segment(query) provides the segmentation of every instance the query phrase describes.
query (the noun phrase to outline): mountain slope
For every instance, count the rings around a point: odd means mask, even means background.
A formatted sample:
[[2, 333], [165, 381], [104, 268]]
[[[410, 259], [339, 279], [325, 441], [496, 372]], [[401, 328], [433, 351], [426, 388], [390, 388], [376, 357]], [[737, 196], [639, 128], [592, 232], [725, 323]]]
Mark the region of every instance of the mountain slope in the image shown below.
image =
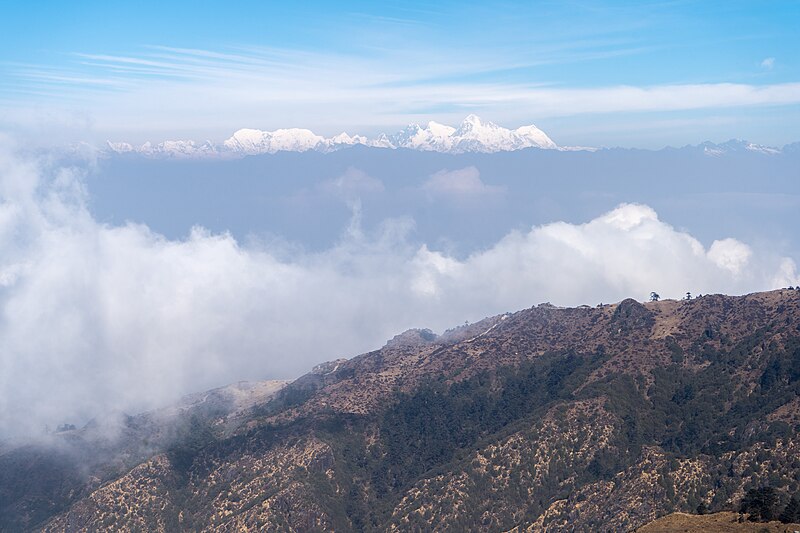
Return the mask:
[[521, 531], [630, 530], [674, 511], [694, 511], [701, 503], [713, 511], [736, 508], [746, 489], [772, 484], [785, 497], [800, 490], [800, 426], [800, 290], [782, 290], [739, 297], [707, 296], [689, 301], [637, 302], [629, 299], [615, 305], [564, 309], [546, 305], [495, 317], [436, 336], [427, 330], [412, 330], [396, 337], [380, 350], [319, 366], [246, 414], [232, 429], [200, 419], [165, 451], [81, 497], [44, 527], [49, 531], [136, 527], [154, 530], [268, 528], [292, 531], [321, 530], [442, 530]]
[[[73, 503], [101, 486], [107, 487], [134, 468], [133, 472], [147, 472], [139, 478], [152, 478], [163, 466], [164, 462], [146, 462], [152, 457], [170, 448], [176, 440], [190, 438], [197, 427], [213, 423], [220, 434], [230, 433], [244, 421], [253, 406], [267, 401], [287, 383], [280, 381], [242, 382], [198, 394], [189, 395], [176, 404], [165, 408], [132, 416], [122, 414], [91, 422], [81, 429], [67, 428], [39, 437], [33, 442], [7, 446], [0, 450], [0, 531], [15, 531], [26, 530], [69, 507]], [[147, 487], [158, 482], [142, 481]], [[180, 454], [173, 457], [179, 461]]]

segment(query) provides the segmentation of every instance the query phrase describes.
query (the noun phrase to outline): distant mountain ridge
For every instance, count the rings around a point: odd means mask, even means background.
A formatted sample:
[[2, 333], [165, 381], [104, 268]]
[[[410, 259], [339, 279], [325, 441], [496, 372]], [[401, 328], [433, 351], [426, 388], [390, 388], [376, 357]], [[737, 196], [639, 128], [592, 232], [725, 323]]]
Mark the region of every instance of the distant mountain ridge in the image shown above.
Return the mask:
[[381, 134], [371, 139], [357, 134], [352, 136], [344, 132], [328, 138], [316, 134], [310, 130], [301, 128], [291, 128], [268, 131], [247, 128], [238, 130], [229, 138], [221, 143], [207, 141], [200, 143], [190, 140], [165, 141], [157, 144], [147, 142], [137, 147], [125, 142], [107, 142], [107, 148], [114, 153], [137, 153], [148, 156], [159, 157], [237, 157], [273, 153], [281, 151], [301, 152], [310, 151], [328, 152], [356, 145], [393, 149], [401, 148], [450, 153], [479, 152], [490, 153], [528, 148], [553, 149], [575, 149], [560, 147], [535, 125], [529, 125], [510, 130], [471, 114], [465, 118], [457, 128], [431, 121], [424, 127], [417, 124], [411, 124], [393, 135]]
[[[515, 129], [508, 129], [471, 114], [466, 117], [457, 128], [432, 121], [423, 126], [411, 124], [393, 134], [382, 133], [372, 138], [358, 134], [352, 135], [345, 132], [327, 138], [305, 128], [283, 128], [272, 131], [247, 128], [239, 129], [223, 142], [184, 140], [169, 140], [158, 143], [147, 142], [138, 146], [125, 142], [107, 141], [103, 150], [111, 154], [138, 154], [146, 157], [191, 159], [212, 158], [233, 158], [282, 152], [316, 152], [327, 153], [356, 146], [389, 149], [402, 149], [453, 154], [509, 152], [531, 148], [560, 151], [598, 151], [595, 147], [559, 146], [543, 131], [534, 125], [521, 126]], [[732, 139], [722, 143], [704, 142], [697, 145], [687, 145], [680, 148], [667, 147], [663, 150], [697, 150], [710, 157], [736, 153], [750, 153], [768, 155], [800, 152], [800, 142], [788, 144], [781, 148], [762, 145], [739, 139]]]

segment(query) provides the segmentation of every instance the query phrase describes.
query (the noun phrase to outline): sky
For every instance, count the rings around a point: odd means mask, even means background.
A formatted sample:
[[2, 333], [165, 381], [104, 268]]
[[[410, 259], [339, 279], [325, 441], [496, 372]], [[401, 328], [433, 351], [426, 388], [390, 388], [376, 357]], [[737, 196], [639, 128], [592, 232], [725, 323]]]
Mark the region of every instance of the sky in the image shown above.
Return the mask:
[[65, 423], [82, 424], [105, 410], [135, 413], [165, 405], [180, 396], [242, 380], [296, 378], [318, 363], [370, 351], [409, 327], [443, 329], [546, 302], [567, 306], [647, 298], [652, 290], [667, 298], [714, 293], [741, 294], [799, 284], [800, 150], [765, 153], [734, 143], [727, 154], [708, 155], [701, 147], [678, 150], [522, 151], [492, 154], [450, 154], [358, 147], [332, 152], [279, 153], [238, 159], [162, 159], [104, 153], [90, 148], [109, 141], [224, 140], [239, 128], [309, 128], [320, 134], [394, 132], [411, 122], [457, 124], [470, 113], [509, 128], [535, 123], [561, 146], [659, 148], [739, 138], [777, 147], [800, 140], [800, 71], [798, 37], [800, 2], [437, 2], [434, 8], [422, 2], [194, 2], [5, 2], [0, 19], [0, 443], [10, 435], [30, 434]]
[[0, 129], [29, 142], [158, 141], [177, 138], [222, 140], [239, 128], [305, 127], [327, 136], [344, 130], [366, 134], [394, 131], [409, 123], [433, 120], [456, 125], [469, 112], [510, 128], [535, 122], [560, 145], [618, 146], [651, 148], [741, 138], [778, 147], [800, 139], [800, 45], [796, 30], [800, 22], [800, 3], [795, 1], [519, 2], [359, 2], [238, 2], [233, 6], [216, 2], [42, 2], [4, 5], [0, 41]]

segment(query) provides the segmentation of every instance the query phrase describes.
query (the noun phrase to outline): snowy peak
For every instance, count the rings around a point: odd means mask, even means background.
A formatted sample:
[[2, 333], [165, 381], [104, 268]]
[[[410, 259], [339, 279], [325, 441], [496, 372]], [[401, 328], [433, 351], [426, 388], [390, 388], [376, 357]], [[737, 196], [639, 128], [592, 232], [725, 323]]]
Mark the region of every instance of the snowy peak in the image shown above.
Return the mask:
[[526, 143], [531, 146], [538, 146], [544, 148], [555, 149], [559, 147], [540, 129], [533, 125], [523, 126], [513, 131], [516, 136], [522, 143]]
[[447, 151], [449, 147], [449, 142], [448, 140], [455, 130], [455, 128], [431, 121], [428, 123], [427, 127], [423, 128], [416, 124], [411, 124], [388, 139], [393, 148], [404, 148], [428, 151]]
[[118, 142], [106, 141], [107, 149], [111, 151], [119, 154], [132, 152], [136, 150], [131, 144], [124, 142]]
[[430, 121], [425, 129], [414, 123], [391, 137], [394, 147], [454, 153], [473, 152], [490, 153], [531, 148], [555, 149], [559, 147], [542, 131], [533, 125], [524, 126], [512, 131], [490, 122], [484, 122], [476, 115], [470, 114], [461, 123], [457, 129]]
[[470, 151], [485, 152], [511, 151], [528, 148], [555, 149], [559, 147], [541, 130], [534, 125], [523, 126], [514, 130], [507, 129], [490, 122], [484, 122], [478, 117], [470, 114], [462, 123], [458, 129], [453, 135], [454, 139], [453, 147], [455, 151], [464, 152]]
[[411, 124], [392, 135], [381, 134], [374, 138], [368, 138], [357, 134], [352, 136], [344, 132], [329, 138], [322, 137], [307, 129], [294, 128], [265, 131], [257, 129], [240, 129], [219, 145], [208, 141], [199, 145], [193, 141], [167, 141], [156, 144], [148, 142], [138, 147], [122, 142], [107, 142], [107, 150], [118, 154], [137, 153], [148, 156], [185, 158], [198, 157], [239, 157], [249, 155], [270, 154], [282, 151], [303, 152], [312, 150], [322, 152], [327, 152], [356, 145], [394, 149], [400, 148], [449, 153], [480, 152], [489, 153], [529, 148], [560, 149], [544, 132], [533, 125], [523, 126], [512, 131], [490, 122], [484, 122], [477, 115], [469, 114], [457, 128], [430, 120], [424, 128], [417, 124]]
[[782, 153], [780, 149], [753, 143], [739, 139], [732, 139], [721, 144], [717, 144], [710, 142], [705, 142], [699, 145], [705, 155], [713, 157], [719, 156], [730, 153], [743, 153], [752, 152], [767, 155], [774, 155]]
[[202, 145], [190, 140], [174, 140], [154, 144], [148, 141], [137, 148], [128, 143], [107, 141], [108, 150], [117, 154], [136, 153], [152, 157], [181, 158], [190, 158], [197, 157], [212, 156], [217, 153], [217, 147], [210, 141], [205, 141]]
[[496, 128], [498, 127], [489, 121], [485, 126], [477, 115], [470, 114], [463, 120], [457, 131], [462, 135], [472, 131], [484, 128]]
[[330, 139], [330, 143], [334, 146], [351, 146], [357, 144], [368, 144], [368, 140], [365, 136], [357, 135], [351, 136], [345, 132], [343, 132], [335, 136]]
[[438, 123], [434, 121], [430, 121], [428, 124], [426, 129], [431, 132], [431, 134], [442, 138], [447, 137], [451, 135], [455, 132], [455, 128], [442, 124]]
[[289, 129], [280, 129], [270, 132], [253, 129], [241, 129], [234, 133], [232, 137], [223, 142], [223, 146], [231, 151], [251, 155], [266, 153], [274, 153], [280, 151], [293, 151], [302, 152], [317, 148], [327, 140], [307, 129], [291, 128]]
[[484, 138], [489, 142], [506, 136], [511, 131], [500, 127], [491, 122], [483, 123], [480, 118], [475, 115], [468, 115], [462, 122], [458, 128], [453, 134], [453, 137], [460, 138]]

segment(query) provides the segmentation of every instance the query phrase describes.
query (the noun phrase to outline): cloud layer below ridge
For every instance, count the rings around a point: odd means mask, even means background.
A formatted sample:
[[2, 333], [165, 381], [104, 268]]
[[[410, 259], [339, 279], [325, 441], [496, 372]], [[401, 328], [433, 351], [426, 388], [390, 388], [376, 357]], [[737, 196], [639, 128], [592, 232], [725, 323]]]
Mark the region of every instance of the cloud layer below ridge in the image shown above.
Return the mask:
[[[773, 256], [732, 238], [722, 238], [706, 248], [696, 238], [667, 224], [647, 205], [624, 204], [586, 223], [555, 222], [509, 233], [495, 244], [460, 259], [409, 238], [410, 220], [386, 220], [375, 233], [362, 231], [358, 222], [361, 193], [383, 189], [380, 181], [355, 171], [319, 186], [337, 191], [353, 209], [353, 219], [336, 245], [314, 253], [240, 244], [230, 234], [213, 234], [198, 226], [183, 240], [170, 240], [140, 224], [108, 225], [97, 221], [87, 209], [85, 184], [78, 172], [23, 158], [0, 146], [0, 435], [41, 430], [45, 424], [81, 423], [104, 409], [135, 411], [160, 405], [182, 394], [238, 380], [294, 377], [321, 361], [350, 356], [378, 347], [389, 337], [409, 327], [429, 327], [435, 330], [548, 301], [560, 305], [597, 304], [632, 296], [643, 300], [653, 289], [665, 297], [679, 297], [687, 291], [739, 293], [800, 284], [795, 263], [789, 258]], [[462, 196], [504, 193], [482, 183], [473, 168], [431, 177], [427, 192], [434, 196], [454, 189]]]

